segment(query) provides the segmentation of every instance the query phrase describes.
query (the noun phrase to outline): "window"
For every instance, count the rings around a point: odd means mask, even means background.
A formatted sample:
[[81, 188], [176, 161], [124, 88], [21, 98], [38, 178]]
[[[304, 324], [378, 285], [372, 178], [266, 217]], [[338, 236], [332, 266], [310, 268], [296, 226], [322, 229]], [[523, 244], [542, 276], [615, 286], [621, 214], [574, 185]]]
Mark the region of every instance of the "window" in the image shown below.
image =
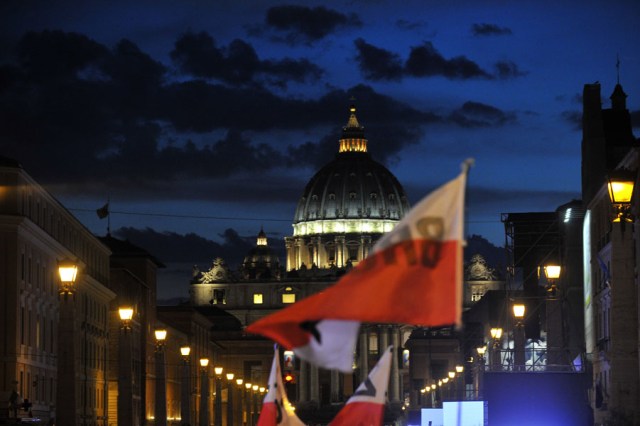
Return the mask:
[[254, 293], [253, 296], [253, 303], [256, 304], [262, 304], [263, 302], [263, 294], [259, 293]]
[[286, 304], [295, 303], [296, 299], [295, 294], [293, 293], [284, 293], [286, 294], [282, 294], [282, 303]]
[[336, 197], [334, 193], [329, 193], [329, 200], [335, 200], [335, 196]]
[[214, 289], [213, 292], [213, 303], [216, 304], [226, 304], [225, 291], [226, 290], [220, 289]]
[[480, 300], [484, 294], [485, 293], [484, 288], [479, 286], [476, 286], [472, 288], [471, 300], [472, 302], [476, 302]]

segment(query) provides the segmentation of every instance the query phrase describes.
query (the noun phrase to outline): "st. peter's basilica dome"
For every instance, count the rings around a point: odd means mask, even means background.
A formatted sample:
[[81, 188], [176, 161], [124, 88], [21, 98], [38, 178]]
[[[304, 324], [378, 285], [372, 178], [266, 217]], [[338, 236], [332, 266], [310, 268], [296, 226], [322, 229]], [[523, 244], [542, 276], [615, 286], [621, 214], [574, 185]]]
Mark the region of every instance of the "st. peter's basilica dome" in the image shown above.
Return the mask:
[[367, 140], [364, 135], [364, 129], [356, 119], [356, 109], [352, 106], [347, 124], [342, 130], [342, 136], [339, 141], [339, 149], [335, 159], [326, 165], [311, 178], [298, 202], [293, 221], [293, 237], [287, 237], [287, 270], [315, 266], [325, 268], [333, 266], [341, 267], [356, 263], [366, 257], [371, 246], [381, 235], [391, 230], [409, 209], [407, 198], [401, 185], [392, 173], [379, 163], [373, 160], [367, 150]]

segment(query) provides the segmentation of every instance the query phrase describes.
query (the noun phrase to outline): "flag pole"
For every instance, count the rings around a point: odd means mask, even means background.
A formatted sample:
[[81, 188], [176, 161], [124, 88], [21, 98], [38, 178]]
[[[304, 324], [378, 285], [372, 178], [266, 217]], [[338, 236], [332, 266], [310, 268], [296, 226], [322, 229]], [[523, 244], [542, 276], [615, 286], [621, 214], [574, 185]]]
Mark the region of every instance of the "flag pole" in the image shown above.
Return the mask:
[[111, 230], [110, 221], [111, 217], [110, 212], [110, 196], [108, 196], [107, 203], [107, 236], [110, 236], [110, 228]]
[[[467, 183], [469, 171], [475, 164], [475, 158], [466, 158], [461, 165], [461, 170], [464, 176], [464, 184], [462, 206], [461, 206], [463, 214], [462, 227], [462, 239], [459, 250], [459, 264], [456, 269], [457, 274], [461, 274], [458, 281], [464, 286], [464, 275], [463, 271], [464, 265], [464, 250], [467, 245], [466, 229], [468, 228], [468, 214], [466, 206], [467, 190]], [[458, 295], [459, 300], [457, 302], [462, 310], [464, 288], [459, 290]], [[463, 326], [460, 315], [454, 329], [461, 330]]]
[[[461, 256], [464, 258], [464, 248], [467, 244], [466, 235], [466, 230], [468, 223], [468, 215], [466, 206], [467, 182], [469, 172], [470, 168], [475, 165], [475, 158], [467, 158], [461, 165], [461, 169], [465, 176], [464, 201], [463, 210], [464, 214], [463, 229], [463, 237], [462, 248], [463, 252]], [[461, 406], [459, 401], [458, 405], [457, 426], [461, 426]], [[462, 328], [462, 324], [458, 324], [456, 328]], [[463, 278], [462, 282], [464, 282], [464, 276]]]
[[464, 176], [464, 193], [463, 206], [462, 206], [464, 214], [463, 226], [462, 239], [463, 237], [462, 246], [465, 247], [467, 243], [466, 238], [466, 228], [468, 228], [468, 218], [466, 205], [467, 191], [467, 184], [468, 176], [470, 168], [475, 165], [475, 159], [470, 157], [470, 158], [465, 159], [461, 165], [461, 169]]

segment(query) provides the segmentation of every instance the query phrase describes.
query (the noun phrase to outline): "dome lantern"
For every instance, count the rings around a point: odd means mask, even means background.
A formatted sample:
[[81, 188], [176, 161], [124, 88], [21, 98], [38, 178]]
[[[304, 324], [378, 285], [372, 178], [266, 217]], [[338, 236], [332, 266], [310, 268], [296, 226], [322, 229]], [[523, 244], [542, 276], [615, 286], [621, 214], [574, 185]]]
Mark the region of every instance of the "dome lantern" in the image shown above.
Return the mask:
[[356, 109], [354, 105], [349, 108], [350, 114], [347, 124], [342, 130], [342, 136], [339, 142], [339, 153], [348, 152], [367, 152], [367, 140], [364, 136], [364, 127], [359, 124], [356, 115]]

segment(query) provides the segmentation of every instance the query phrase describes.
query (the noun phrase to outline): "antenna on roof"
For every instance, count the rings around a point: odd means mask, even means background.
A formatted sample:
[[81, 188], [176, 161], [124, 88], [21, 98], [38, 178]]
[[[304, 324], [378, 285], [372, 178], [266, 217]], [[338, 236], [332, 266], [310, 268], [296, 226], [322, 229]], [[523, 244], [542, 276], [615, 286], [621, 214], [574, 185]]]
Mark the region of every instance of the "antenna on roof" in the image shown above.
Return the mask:
[[616, 55], [617, 60], [616, 64], [617, 72], [617, 84], [620, 84], [620, 65], [619, 54]]

